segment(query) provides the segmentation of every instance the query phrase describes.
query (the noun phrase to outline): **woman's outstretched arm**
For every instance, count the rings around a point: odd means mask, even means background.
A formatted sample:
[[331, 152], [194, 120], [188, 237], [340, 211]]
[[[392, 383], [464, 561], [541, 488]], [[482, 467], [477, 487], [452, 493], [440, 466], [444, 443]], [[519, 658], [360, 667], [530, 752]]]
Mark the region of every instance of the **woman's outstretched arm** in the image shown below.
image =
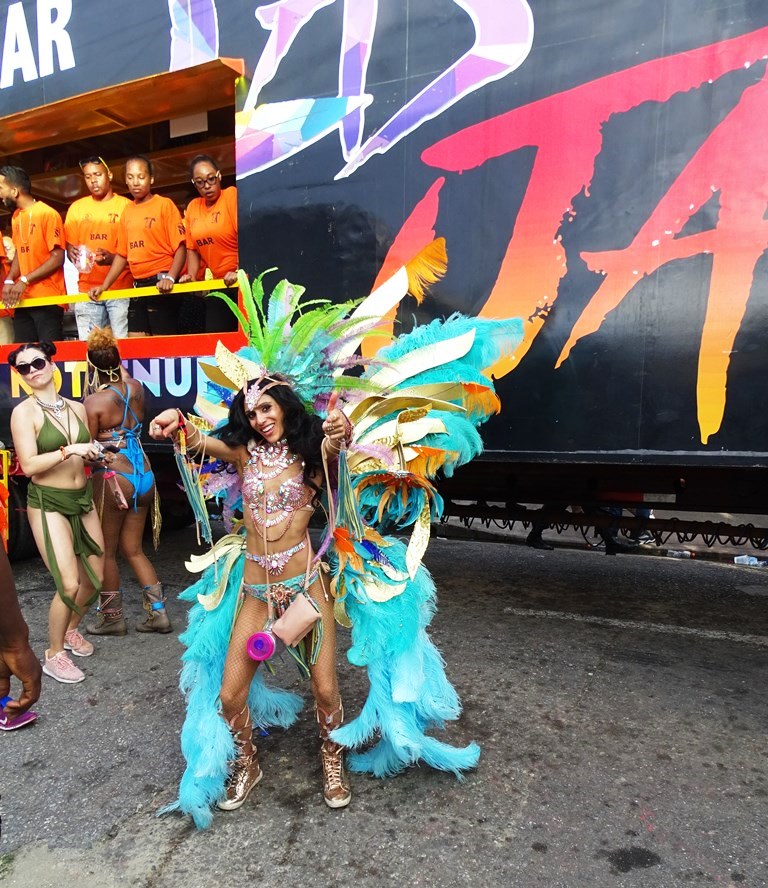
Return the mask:
[[182, 423], [185, 427], [188, 447], [197, 454], [204, 453], [208, 456], [230, 463], [238, 463], [240, 456], [239, 448], [233, 448], [213, 436], [204, 434], [190, 422], [186, 422], [179, 410], [170, 408], [161, 412], [150, 422], [148, 431], [151, 437], [156, 440], [173, 440], [177, 434]]

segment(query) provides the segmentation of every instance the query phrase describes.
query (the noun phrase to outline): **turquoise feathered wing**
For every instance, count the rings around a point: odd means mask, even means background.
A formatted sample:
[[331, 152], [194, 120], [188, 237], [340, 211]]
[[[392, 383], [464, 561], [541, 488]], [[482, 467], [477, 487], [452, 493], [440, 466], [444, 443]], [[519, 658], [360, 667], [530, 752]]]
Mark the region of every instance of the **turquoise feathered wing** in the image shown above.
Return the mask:
[[[521, 322], [469, 319], [458, 315], [417, 329], [378, 354], [384, 366], [365, 374], [375, 389], [387, 392], [362, 400], [350, 411], [358, 423], [350, 452], [339, 457], [337, 510], [330, 561], [337, 619], [351, 627], [353, 644], [347, 655], [352, 664], [366, 667], [371, 687], [360, 715], [332, 733], [335, 741], [355, 749], [374, 741], [372, 749], [348, 755], [350, 769], [386, 777], [420, 761], [458, 775], [476, 765], [481, 751], [475, 743], [456, 749], [427, 733], [460, 716], [461, 704], [445, 673], [444, 661], [426, 632], [436, 609], [435, 586], [421, 560], [428, 541], [430, 522], [441, 512], [442, 502], [431, 482], [440, 470], [447, 474], [479, 453], [483, 444], [475, 428], [499, 407], [492, 381], [482, 371], [516, 346], [523, 335]], [[389, 527], [415, 528], [408, 545], [382, 533]]]

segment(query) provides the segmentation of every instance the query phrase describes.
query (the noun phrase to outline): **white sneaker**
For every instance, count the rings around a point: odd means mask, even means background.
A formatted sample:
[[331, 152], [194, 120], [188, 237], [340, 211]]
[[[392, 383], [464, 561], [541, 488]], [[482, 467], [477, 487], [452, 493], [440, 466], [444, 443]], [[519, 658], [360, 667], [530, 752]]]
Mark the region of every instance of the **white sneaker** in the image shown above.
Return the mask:
[[53, 657], [48, 657], [48, 651], [46, 651], [43, 668], [43, 672], [61, 683], [78, 683], [84, 680], [85, 676], [83, 672], [77, 667], [73, 663], [65, 651], [61, 651]]
[[64, 642], [64, 649], [72, 652], [75, 656], [84, 657], [91, 656], [94, 652], [94, 645], [85, 639], [77, 629], [66, 631]]

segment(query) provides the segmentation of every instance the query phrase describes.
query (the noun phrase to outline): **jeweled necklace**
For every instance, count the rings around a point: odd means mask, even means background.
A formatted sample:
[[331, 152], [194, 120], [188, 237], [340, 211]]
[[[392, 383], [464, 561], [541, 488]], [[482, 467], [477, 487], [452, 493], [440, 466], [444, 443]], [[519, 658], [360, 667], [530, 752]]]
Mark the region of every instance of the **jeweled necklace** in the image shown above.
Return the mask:
[[40, 407], [51, 412], [56, 419], [60, 418], [65, 406], [65, 401], [61, 396], [52, 404], [47, 403], [35, 395], [34, 398]]
[[[277, 477], [286, 469], [295, 463], [300, 458], [289, 451], [287, 439], [282, 439], [273, 444], [258, 444], [253, 451], [251, 460], [253, 464], [258, 465], [258, 475], [261, 480], [269, 480]], [[262, 467], [274, 468], [274, 472], [263, 472]]]

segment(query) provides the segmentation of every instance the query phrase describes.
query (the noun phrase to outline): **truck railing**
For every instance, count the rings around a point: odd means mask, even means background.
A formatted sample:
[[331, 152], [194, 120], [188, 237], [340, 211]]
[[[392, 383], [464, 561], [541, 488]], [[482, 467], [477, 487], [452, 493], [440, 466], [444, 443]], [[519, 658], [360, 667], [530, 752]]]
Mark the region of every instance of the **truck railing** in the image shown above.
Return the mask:
[[[768, 549], [768, 527], [747, 523], [730, 524], [723, 522], [705, 521], [675, 516], [646, 518], [613, 515], [604, 510], [617, 503], [596, 502], [579, 511], [570, 511], [563, 507], [532, 509], [520, 504], [485, 502], [468, 503], [447, 499], [444, 505], [443, 524], [455, 517], [467, 528], [475, 526], [511, 530], [518, 521], [526, 530], [534, 525], [560, 533], [570, 528], [580, 531], [590, 546], [597, 546], [589, 538], [596, 529], [612, 530], [630, 534], [634, 532], [649, 532], [657, 546], [662, 547], [672, 540], [681, 545], [699, 539], [709, 548], [728, 545], [737, 546], [751, 545], [755, 549], [761, 551]], [[632, 508], [632, 503], [623, 503], [624, 508]]]
[[[27, 308], [66, 304], [72, 304], [93, 301], [87, 293], [65, 294], [42, 297], [34, 297], [20, 300], [13, 308]], [[168, 295], [174, 295], [178, 293], [184, 293], [216, 290], [221, 291], [235, 288], [226, 286], [222, 278], [210, 280], [196, 281], [181, 284], [175, 283], [172, 290]], [[109, 290], [104, 291], [96, 301], [100, 302], [126, 298], [157, 296], [159, 292], [155, 286]]]

